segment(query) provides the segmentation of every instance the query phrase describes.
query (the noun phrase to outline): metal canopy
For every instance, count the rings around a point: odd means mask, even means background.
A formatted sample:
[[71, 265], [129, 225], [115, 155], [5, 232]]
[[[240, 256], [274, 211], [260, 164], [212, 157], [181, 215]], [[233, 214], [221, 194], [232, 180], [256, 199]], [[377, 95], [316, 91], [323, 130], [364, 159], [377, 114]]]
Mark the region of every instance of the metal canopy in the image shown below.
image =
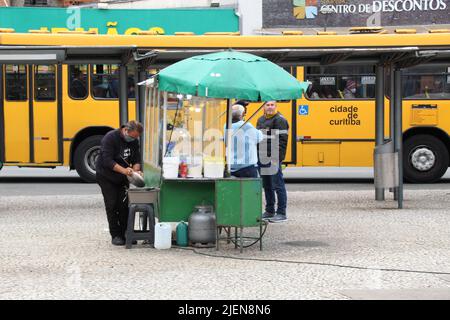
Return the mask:
[[0, 63], [7, 63], [16, 64], [31, 63], [29, 64], [37, 63], [59, 63], [65, 60], [65, 51], [60, 49], [46, 49], [40, 50], [25, 48], [24, 49], [7, 47], [0, 47]]
[[107, 47], [103, 46], [81, 47], [71, 47], [65, 47], [67, 57], [65, 63], [93, 63], [97, 62], [106, 63], [116, 63], [125, 64], [129, 63], [132, 57], [132, 53], [136, 50], [136, 46], [109, 46]]
[[[447, 48], [438, 48], [426, 49], [415, 46], [413, 47], [394, 47], [374, 48], [370, 47], [352, 48], [308, 48], [300, 49], [296, 48], [284, 49], [245, 49], [239, 48], [234, 50], [254, 54], [268, 59], [282, 66], [302, 65], [303, 66], [312, 66], [356, 64], [380, 64], [389, 65], [395, 62], [400, 68], [405, 68], [419, 64], [429, 63], [438, 64], [448, 63], [450, 56], [450, 50]], [[176, 62], [197, 55], [206, 54], [219, 51], [218, 49], [140, 49], [136, 51], [135, 58], [142, 60], [148, 59], [147, 63], [153, 67], [158, 69], [163, 68]]]
[[0, 46], [0, 63], [31, 63], [69, 63], [97, 63], [129, 63], [132, 56], [132, 52], [137, 48], [134, 46], [68, 46]]
[[[0, 63], [41, 63], [45, 62], [52, 63], [111, 63], [128, 64], [134, 62], [144, 63], [154, 68], [162, 68], [189, 57], [220, 51], [216, 49], [208, 48], [203, 49], [187, 48], [180, 49], [140, 48], [136, 46], [0, 46]], [[437, 64], [448, 64], [450, 57], [450, 48], [421, 48], [417, 46], [407, 47], [389, 47], [377, 48], [369, 47], [347, 48], [298, 48], [266, 49], [238, 48], [234, 50], [254, 54], [268, 59], [282, 66], [302, 65], [306, 66], [317, 65], [368, 64], [389, 64], [396, 63], [399, 67], [404, 68], [418, 64], [428, 63]]]

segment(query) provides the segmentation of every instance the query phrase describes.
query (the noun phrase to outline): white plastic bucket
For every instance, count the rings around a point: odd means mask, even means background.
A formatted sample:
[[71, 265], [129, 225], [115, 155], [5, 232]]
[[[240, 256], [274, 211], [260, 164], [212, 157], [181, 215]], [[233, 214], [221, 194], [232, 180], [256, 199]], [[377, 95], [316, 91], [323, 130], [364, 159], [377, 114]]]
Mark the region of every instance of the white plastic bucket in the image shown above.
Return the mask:
[[163, 160], [163, 177], [166, 178], [177, 178], [178, 176], [179, 162], [180, 162], [179, 157], [164, 157]]
[[155, 233], [154, 246], [155, 248], [160, 250], [165, 249], [169, 249], [171, 248], [172, 236], [172, 229], [170, 224], [168, 223], [157, 223], [155, 226]]
[[205, 160], [204, 163], [204, 177], [207, 178], [223, 178], [224, 168], [224, 162], [222, 161], [217, 161]]
[[200, 178], [202, 177], [203, 163], [203, 159], [200, 155], [200, 157], [196, 156], [198, 157], [187, 157], [188, 173], [188, 177], [193, 178]]

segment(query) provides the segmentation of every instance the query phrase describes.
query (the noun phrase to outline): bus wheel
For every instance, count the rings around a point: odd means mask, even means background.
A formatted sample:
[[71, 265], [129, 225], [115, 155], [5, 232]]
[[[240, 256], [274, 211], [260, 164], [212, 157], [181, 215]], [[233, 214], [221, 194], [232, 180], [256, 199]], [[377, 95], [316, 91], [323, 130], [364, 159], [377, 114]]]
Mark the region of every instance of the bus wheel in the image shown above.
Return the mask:
[[81, 142], [78, 146], [75, 151], [74, 158], [74, 162], [75, 168], [80, 177], [87, 182], [96, 182], [95, 163], [98, 156], [100, 152], [100, 147], [103, 136], [101, 135], [96, 135], [87, 138]]
[[446, 172], [449, 166], [449, 154], [443, 142], [439, 139], [433, 136], [424, 134], [411, 137], [404, 142], [403, 161], [405, 180], [416, 183], [430, 183], [439, 180]]

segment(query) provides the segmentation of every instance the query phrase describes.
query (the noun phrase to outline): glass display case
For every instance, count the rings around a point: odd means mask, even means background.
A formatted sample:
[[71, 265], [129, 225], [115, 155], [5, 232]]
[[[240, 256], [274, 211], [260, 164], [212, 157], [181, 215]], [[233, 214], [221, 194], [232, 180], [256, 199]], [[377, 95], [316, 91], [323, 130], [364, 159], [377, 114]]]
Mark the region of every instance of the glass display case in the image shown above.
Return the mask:
[[223, 178], [225, 165], [224, 131], [226, 119], [226, 102], [219, 99], [212, 99], [157, 91], [154, 87], [149, 87], [147, 93], [147, 104], [144, 124], [146, 129], [144, 140], [144, 162], [150, 173], [146, 179], [147, 185], [156, 186], [160, 184], [162, 178], [167, 179], [182, 179]]

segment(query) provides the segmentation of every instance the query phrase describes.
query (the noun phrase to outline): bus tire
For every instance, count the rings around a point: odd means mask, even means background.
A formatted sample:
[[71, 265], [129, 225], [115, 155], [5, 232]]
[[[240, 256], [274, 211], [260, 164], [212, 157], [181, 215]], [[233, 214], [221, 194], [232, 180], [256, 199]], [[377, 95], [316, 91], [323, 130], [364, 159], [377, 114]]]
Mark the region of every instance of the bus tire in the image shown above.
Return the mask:
[[404, 143], [403, 157], [404, 177], [406, 181], [416, 183], [431, 183], [440, 179], [446, 172], [449, 166], [449, 153], [444, 143], [439, 139], [431, 135], [421, 134], [408, 138]]
[[95, 162], [100, 151], [101, 141], [104, 135], [95, 135], [87, 138], [80, 143], [77, 147], [74, 154], [74, 165], [77, 172], [82, 179], [87, 182], [91, 183], [96, 181], [95, 166]]

